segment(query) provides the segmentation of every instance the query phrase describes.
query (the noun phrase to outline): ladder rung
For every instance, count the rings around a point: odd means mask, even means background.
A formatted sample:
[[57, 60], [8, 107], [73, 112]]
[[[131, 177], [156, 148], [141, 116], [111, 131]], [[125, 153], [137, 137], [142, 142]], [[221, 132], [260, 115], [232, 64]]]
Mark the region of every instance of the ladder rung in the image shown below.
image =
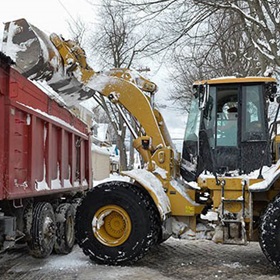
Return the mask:
[[244, 199], [222, 199], [223, 202], [236, 202], [234, 203], [238, 202], [236, 203], [240, 202], [241, 203], [245, 201]]
[[222, 222], [229, 223], [242, 223], [242, 221], [241, 220], [227, 219], [221, 219]]

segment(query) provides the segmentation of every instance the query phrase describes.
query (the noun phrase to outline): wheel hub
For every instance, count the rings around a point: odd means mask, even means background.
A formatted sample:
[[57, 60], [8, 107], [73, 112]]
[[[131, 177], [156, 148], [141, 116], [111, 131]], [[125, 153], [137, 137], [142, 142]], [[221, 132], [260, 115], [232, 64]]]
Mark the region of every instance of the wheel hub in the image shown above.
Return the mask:
[[119, 239], [125, 230], [126, 225], [125, 221], [122, 216], [122, 215], [116, 212], [115, 212], [110, 213], [106, 218], [105, 216], [105, 221], [104, 225], [107, 232], [112, 236]]
[[54, 222], [50, 217], [46, 217], [46, 218], [43, 225], [43, 233], [44, 237], [48, 238], [52, 238], [54, 236], [55, 232], [55, 227]]
[[116, 205], [109, 205], [103, 207], [98, 210], [94, 216], [92, 223], [93, 230], [94, 234], [98, 241], [107, 246], [113, 247], [118, 246], [124, 243], [128, 238], [130, 234], [131, 230], [131, 221], [129, 216], [127, 212], [123, 208]]

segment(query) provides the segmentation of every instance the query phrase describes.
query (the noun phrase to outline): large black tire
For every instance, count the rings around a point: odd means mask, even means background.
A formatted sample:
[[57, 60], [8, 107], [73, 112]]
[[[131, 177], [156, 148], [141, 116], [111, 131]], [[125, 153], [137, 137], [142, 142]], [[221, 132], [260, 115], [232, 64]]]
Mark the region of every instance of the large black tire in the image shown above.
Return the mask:
[[55, 252], [58, 254], [67, 254], [71, 252], [75, 243], [75, 232], [74, 228], [75, 218], [75, 210], [74, 206], [69, 203], [63, 203], [58, 206], [55, 212], [56, 226], [56, 239], [54, 247]]
[[263, 252], [269, 261], [280, 270], [280, 196], [277, 196], [274, 201], [270, 203], [262, 216], [260, 225], [259, 230], [259, 242]]
[[95, 262], [101, 264], [120, 265], [131, 264], [144, 256], [150, 248], [157, 243], [160, 230], [160, 219], [158, 211], [153, 201], [146, 191], [134, 185], [125, 182], [116, 181], [104, 183], [88, 192], [77, 209], [76, 218], [76, 238], [79, 245], [88, 256]]
[[38, 202], [34, 207], [33, 211], [32, 222], [30, 233], [31, 238], [28, 242], [29, 251], [32, 256], [39, 258], [43, 258], [47, 257], [52, 253], [55, 241], [55, 217], [52, 205], [46, 202]]

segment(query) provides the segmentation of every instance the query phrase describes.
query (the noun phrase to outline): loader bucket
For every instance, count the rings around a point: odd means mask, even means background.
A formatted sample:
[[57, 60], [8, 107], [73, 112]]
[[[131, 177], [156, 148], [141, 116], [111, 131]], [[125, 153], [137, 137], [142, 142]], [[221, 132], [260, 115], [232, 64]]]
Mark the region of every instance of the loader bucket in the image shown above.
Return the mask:
[[5, 26], [3, 40], [3, 51], [6, 55], [11, 57], [15, 61], [17, 70], [26, 77], [37, 80], [42, 79], [49, 80], [53, 76], [54, 72], [62, 71], [62, 62], [59, 54], [56, 48], [54, 47], [46, 34], [37, 28], [28, 23], [25, 19], [20, 19], [5, 23]]
[[91, 97], [93, 94], [93, 90], [83, 90], [83, 84], [73, 75], [64, 69], [64, 63], [59, 52], [48, 35], [29, 23], [24, 19], [20, 19], [5, 23], [5, 27], [2, 47], [5, 54], [13, 59], [16, 64], [14, 67], [24, 76], [32, 80], [46, 80], [49, 86], [60, 95], [68, 106], [76, 105], [82, 101]]

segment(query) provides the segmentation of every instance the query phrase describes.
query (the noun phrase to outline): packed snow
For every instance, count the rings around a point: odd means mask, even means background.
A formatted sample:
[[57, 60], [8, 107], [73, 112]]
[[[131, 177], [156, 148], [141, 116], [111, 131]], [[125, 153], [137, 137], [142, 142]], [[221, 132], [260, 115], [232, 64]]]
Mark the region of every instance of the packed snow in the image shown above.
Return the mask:
[[[252, 191], [265, 190], [271, 186], [275, 181], [275, 180], [279, 178], [280, 174], [280, 160], [274, 165], [273, 165], [270, 167], [265, 166], [262, 171], [261, 174], [263, 177], [263, 181], [256, 183], [253, 184], [249, 186], [249, 190]], [[250, 178], [257, 178], [260, 173], [259, 170], [254, 172], [253, 172], [248, 175], [249, 181], [250, 183]]]

